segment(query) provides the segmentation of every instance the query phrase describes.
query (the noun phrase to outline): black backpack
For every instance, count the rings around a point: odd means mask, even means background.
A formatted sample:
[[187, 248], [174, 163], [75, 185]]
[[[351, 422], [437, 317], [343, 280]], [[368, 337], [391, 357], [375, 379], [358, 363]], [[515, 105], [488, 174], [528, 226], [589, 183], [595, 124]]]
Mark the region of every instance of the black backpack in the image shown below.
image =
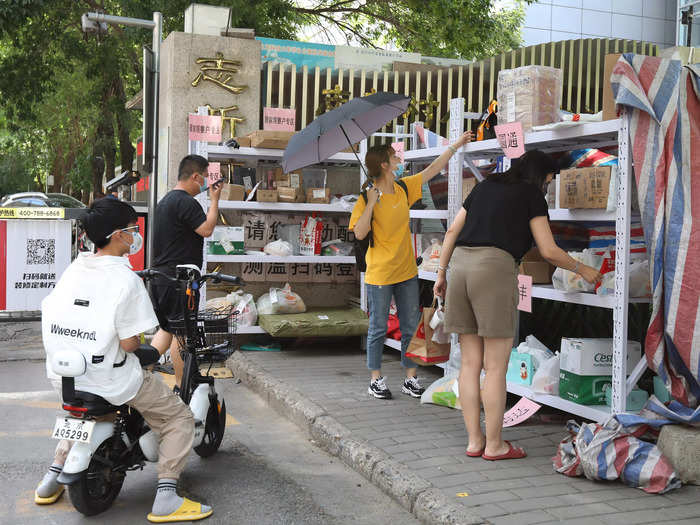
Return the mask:
[[[355, 237], [353, 242], [356, 262], [357, 267], [359, 272], [366, 272], [366, 253], [370, 246], [374, 246], [373, 239], [373, 233], [370, 227], [370, 230], [366, 236], [361, 241]], [[408, 199], [408, 191], [405, 182], [399, 179], [396, 182], [406, 194], [406, 198]], [[362, 190], [361, 195], [365, 202], [366, 205], [368, 201], [366, 190]]]

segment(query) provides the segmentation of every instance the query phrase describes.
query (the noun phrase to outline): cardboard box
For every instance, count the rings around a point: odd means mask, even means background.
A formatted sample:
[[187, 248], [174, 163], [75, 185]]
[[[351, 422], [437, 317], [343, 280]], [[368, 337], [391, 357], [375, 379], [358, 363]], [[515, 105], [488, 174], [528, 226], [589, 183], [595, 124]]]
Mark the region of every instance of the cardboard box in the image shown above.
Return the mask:
[[287, 173], [282, 173], [282, 168], [277, 168], [274, 175], [275, 179], [275, 185], [277, 188], [284, 187], [298, 188], [302, 188], [303, 181], [303, 177], [300, 171], [298, 171]]
[[301, 171], [296, 171], [288, 173], [289, 186], [293, 188], [299, 188], [299, 189], [303, 188], [303, 176]]
[[251, 147], [251, 139], [250, 135], [245, 135], [247, 136], [235, 137], [235, 139], [240, 147]]
[[277, 191], [279, 195], [279, 202], [296, 203], [300, 203], [305, 202], [304, 196], [303, 192], [301, 188], [283, 187], [278, 187]]
[[540, 254], [539, 250], [535, 247], [528, 252], [523, 257], [520, 267], [520, 274], [528, 275], [533, 278], [533, 284], [551, 284], [555, 267], [545, 260]]
[[[586, 405], [605, 405], [605, 391], [611, 387], [613, 343], [613, 339], [584, 339], [562, 338], [561, 342], [560, 365], [560, 378], [559, 393], [562, 398]], [[633, 369], [642, 357], [640, 342], [627, 341], [627, 368], [628, 372]]]
[[466, 199], [476, 185], [478, 181], [475, 177], [462, 178], [462, 201], [466, 200]]
[[236, 255], [245, 253], [244, 244], [244, 227], [217, 226], [214, 231], [211, 237], [207, 242], [208, 253], [215, 255]]
[[563, 82], [563, 75], [562, 70], [545, 66], [531, 65], [513, 69], [501, 70], [498, 74], [497, 88], [498, 110], [498, 120], [499, 124], [521, 121], [524, 133], [530, 131], [533, 126], [541, 125], [559, 121], [559, 110], [562, 102]]
[[224, 183], [223, 186], [220, 197], [220, 199], [230, 201], [241, 201], [245, 199], [245, 190], [244, 186], [236, 184], [230, 184]]
[[532, 276], [533, 284], [552, 284], [552, 277], [555, 268], [547, 262], [522, 262], [520, 266], [520, 274]]
[[259, 188], [256, 192], [256, 198], [258, 202], [278, 202], [279, 198], [277, 189], [261, 189]]
[[600, 166], [596, 167], [576, 168], [560, 171], [560, 207], [571, 209], [606, 209], [609, 191], [611, 172], [611, 166]]
[[327, 204], [330, 203], [330, 188], [308, 188], [306, 191], [306, 202], [311, 203], [323, 203]]
[[251, 146], [257, 148], [284, 149], [286, 148], [289, 141], [296, 132], [279, 131], [260, 130], [252, 132], [250, 135], [251, 141]]
[[621, 54], [617, 53], [618, 54], [609, 54], [605, 56], [604, 64], [603, 87], [603, 104], [602, 109], [603, 113], [602, 120], [609, 120], [617, 118], [616, 108], [610, 81], [612, 71]]

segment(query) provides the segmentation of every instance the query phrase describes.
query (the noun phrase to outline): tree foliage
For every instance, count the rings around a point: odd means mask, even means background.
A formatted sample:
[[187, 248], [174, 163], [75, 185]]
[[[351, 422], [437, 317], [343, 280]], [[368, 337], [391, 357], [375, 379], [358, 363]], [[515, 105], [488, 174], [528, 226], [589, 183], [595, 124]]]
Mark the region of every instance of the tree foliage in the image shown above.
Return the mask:
[[[47, 175], [53, 175], [56, 191], [69, 191], [84, 198], [91, 189], [101, 191], [103, 169], [110, 175], [118, 163], [130, 167], [134, 154], [133, 143], [140, 131], [140, 115], [125, 110], [125, 102], [141, 89], [141, 45], [150, 45], [151, 35], [144, 29], [111, 27], [106, 35], [97, 38], [82, 35], [80, 16], [89, 11], [99, 11], [114, 15], [150, 19], [154, 10], [163, 13], [164, 35], [183, 29], [184, 11], [192, 0], [3, 0], [0, 4], [0, 147], [0, 193], [27, 189], [27, 185], [42, 188]], [[519, 29], [523, 17], [521, 5], [535, 0], [511, 0], [509, 8], [495, 11], [495, 0], [241, 0], [208, 0], [208, 4], [232, 7], [232, 27], [254, 28], [258, 36], [295, 39], [311, 26], [343, 35], [349, 44], [391, 48], [433, 56], [473, 59], [491, 55], [517, 46], [520, 42]]]

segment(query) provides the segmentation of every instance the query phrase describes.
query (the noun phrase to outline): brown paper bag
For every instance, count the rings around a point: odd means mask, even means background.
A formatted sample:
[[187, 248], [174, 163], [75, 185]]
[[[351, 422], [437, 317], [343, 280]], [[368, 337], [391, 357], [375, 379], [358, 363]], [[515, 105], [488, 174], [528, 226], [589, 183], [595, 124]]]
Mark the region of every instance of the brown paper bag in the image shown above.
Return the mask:
[[419, 324], [412, 338], [406, 353], [406, 356], [416, 363], [425, 366], [445, 362], [449, 359], [450, 351], [450, 344], [439, 344], [432, 341], [433, 334], [433, 330], [430, 326], [430, 321], [436, 309], [436, 302], [434, 301], [431, 307], [425, 307], [422, 312]]

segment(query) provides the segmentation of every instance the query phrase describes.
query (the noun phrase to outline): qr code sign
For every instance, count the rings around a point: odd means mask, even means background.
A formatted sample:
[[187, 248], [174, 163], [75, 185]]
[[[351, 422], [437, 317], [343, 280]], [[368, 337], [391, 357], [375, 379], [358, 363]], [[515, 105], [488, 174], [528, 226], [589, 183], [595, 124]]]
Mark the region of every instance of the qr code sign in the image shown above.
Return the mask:
[[55, 264], [55, 239], [27, 239], [27, 259], [26, 263], [29, 265], [36, 265]]

